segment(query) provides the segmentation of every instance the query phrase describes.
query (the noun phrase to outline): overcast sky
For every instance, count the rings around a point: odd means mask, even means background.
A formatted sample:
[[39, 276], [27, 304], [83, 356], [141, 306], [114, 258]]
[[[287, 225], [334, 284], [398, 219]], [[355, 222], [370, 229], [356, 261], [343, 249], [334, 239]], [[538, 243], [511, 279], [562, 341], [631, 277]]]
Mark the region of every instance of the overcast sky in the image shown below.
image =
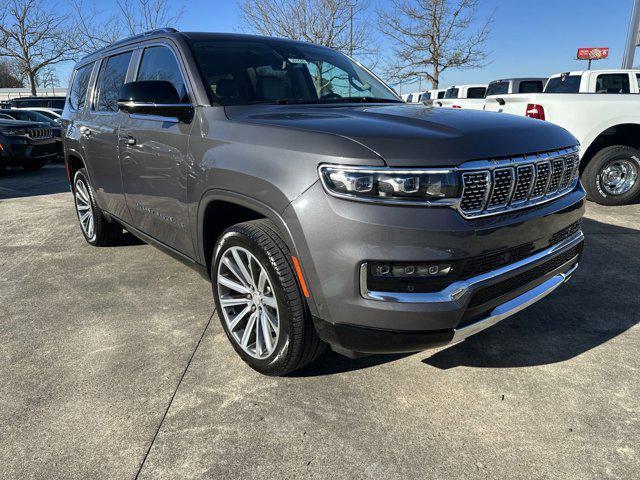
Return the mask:
[[[610, 59], [596, 62], [593, 68], [620, 68], [633, 0], [484, 0], [481, 16], [495, 12], [492, 34], [488, 47], [491, 52], [491, 63], [482, 69], [447, 71], [441, 76], [441, 88], [451, 84], [474, 83], [485, 83], [496, 79], [514, 76], [543, 76], [558, 72], [587, 68], [585, 62], [575, 60], [577, 47], [610, 47]], [[235, 0], [190, 0], [185, 2], [184, 14], [177, 28], [186, 31], [211, 31], [226, 32], [243, 31]], [[58, 69], [62, 84], [68, 80], [71, 67], [65, 64]], [[371, 16], [375, 17], [375, 7], [387, 4], [382, 0], [372, 0]], [[403, 92], [417, 90], [418, 84], [401, 86]], [[111, 2], [101, 1], [99, 7], [109, 10]], [[377, 41], [387, 50], [388, 44], [382, 36]], [[640, 52], [635, 58], [640, 64]]]

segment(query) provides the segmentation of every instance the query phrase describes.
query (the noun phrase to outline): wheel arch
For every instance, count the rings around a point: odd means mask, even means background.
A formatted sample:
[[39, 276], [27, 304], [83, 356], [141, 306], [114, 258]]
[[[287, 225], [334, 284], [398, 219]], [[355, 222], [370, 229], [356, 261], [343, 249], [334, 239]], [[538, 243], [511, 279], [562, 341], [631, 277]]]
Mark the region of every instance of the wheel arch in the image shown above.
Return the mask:
[[621, 123], [615, 125], [609, 126], [593, 137], [593, 139], [588, 145], [581, 159], [580, 172], [582, 173], [586, 166], [596, 153], [609, 146], [620, 145], [631, 147], [636, 149], [640, 149], [640, 124], [636, 123]]
[[68, 152], [65, 158], [65, 160], [69, 182], [72, 183], [76, 172], [82, 168], [86, 168], [86, 164], [84, 160], [80, 154], [77, 151], [73, 150]]
[[217, 240], [224, 230], [233, 225], [241, 222], [263, 218], [271, 219], [278, 228], [278, 232], [291, 252], [295, 252], [295, 246], [290, 231], [279, 213], [261, 202], [241, 194], [223, 190], [210, 190], [202, 197], [198, 209], [197, 250], [201, 263], [206, 266], [207, 271], [211, 276], [211, 261], [214, 247]]

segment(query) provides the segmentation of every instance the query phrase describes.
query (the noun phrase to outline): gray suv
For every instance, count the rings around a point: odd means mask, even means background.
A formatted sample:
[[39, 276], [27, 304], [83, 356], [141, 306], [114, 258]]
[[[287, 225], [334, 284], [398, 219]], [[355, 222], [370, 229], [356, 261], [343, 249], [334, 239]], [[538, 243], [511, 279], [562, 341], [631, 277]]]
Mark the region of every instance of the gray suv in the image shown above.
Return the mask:
[[372, 353], [411, 352], [460, 341], [532, 304], [566, 281], [578, 266], [583, 244], [580, 222], [584, 209], [584, 192], [578, 181], [578, 149], [575, 137], [550, 123], [493, 113], [430, 108], [420, 104], [406, 104], [375, 75], [348, 57], [330, 49], [301, 42], [235, 34], [185, 33], [163, 28], [122, 41], [82, 59], [75, 69], [64, 112], [64, 151], [82, 233], [92, 246], [116, 244], [125, 230], [186, 263], [211, 280], [219, 319], [236, 352], [253, 368], [268, 375], [284, 375], [317, 359], [326, 345], [351, 358]]

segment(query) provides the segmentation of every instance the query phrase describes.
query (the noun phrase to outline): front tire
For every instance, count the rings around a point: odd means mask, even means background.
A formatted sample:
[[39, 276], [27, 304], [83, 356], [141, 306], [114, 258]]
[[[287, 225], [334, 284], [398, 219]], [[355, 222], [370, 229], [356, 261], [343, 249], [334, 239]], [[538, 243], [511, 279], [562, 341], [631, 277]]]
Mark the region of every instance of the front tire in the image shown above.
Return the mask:
[[217, 242], [212, 263], [212, 277], [214, 296], [221, 323], [226, 334], [239, 356], [252, 368], [265, 375], [282, 376], [311, 363], [321, 354], [325, 346], [316, 333], [309, 311], [296, 280], [289, 251], [277, 232], [275, 225], [270, 220], [256, 220], [235, 225], [226, 230]]
[[121, 240], [123, 230], [121, 226], [115, 222], [109, 222], [95, 201], [94, 194], [87, 176], [85, 168], [81, 168], [75, 174], [72, 189], [74, 196], [76, 210], [82, 233], [86, 241], [93, 246], [109, 246], [117, 244]]
[[640, 151], [627, 146], [618, 145], [604, 148], [594, 155], [587, 165], [582, 175], [582, 182], [589, 199], [601, 205], [613, 206], [630, 204], [640, 196]]

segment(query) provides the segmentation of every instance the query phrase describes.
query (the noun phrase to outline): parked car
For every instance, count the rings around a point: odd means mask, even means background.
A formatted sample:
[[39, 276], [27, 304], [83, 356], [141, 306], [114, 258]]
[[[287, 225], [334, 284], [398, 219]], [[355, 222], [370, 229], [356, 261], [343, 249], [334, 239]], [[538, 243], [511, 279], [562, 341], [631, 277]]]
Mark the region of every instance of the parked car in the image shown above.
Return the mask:
[[439, 107], [449, 107], [449, 108], [482, 110], [484, 105], [484, 100], [487, 88], [487, 85], [472, 84], [474, 85], [462, 85], [449, 87], [446, 91], [443, 99], [435, 100], [433, 104]]
[[38, 107], [48, 108], [63, 109], [64, 107], [66, 97], [62, 96], [48, 96], [44, 97], [38, 96], [32, 97], [21, 97], [10, 100], [10, 107], [13, 108]]
[[37, 112], [42, 114], [48, 117], [53, 120], [59, 120], [62, 113], [62, 109], [55, 108], [33, 107], [21, 107], [20, 110], [28, 110]]
[[623, 205], [633, 202], [640, 197], [640, 97], [640, 70], [591, 70], [556, 74], [550, 77], [543, 93], [494, 96], [486, 98], [485, 110], [509, 113], [545, 120], [563, 127], [577, 137], [581, 145], [581, 178], [590, 199], [604, 205]]
[[62, 127], [59, 119], [53, 119], [40, 112], [27, 109], [1, 109], [0, 113], [7, 115], [16, 120], [32, 122], [37, 122], [48, 125], [52, 132], [57, 144], [58, 156], [55, 160], [59, 161], [63, 161], [62, 148]]
[[446, 91], [446, 89], [433, 89], [426, 92], [421, 99], [422, 103], [426, 103], [432, 105], [435, 100], [442, 99], [444, 98]]
[[58, 155], [57, 140], [48, 124], [4, 119], [0, 117], [0, 173], [4, 173], [5, 167], [21, 167], [27, 170], [36, 170], [41, 168], [48, 162], [55, 159]]
[[[89, 245], [113, 245], [125, 229], [189, 265], [212, 282], [217, 312], [226, 334], [239, 356], [258, 372], [281, 376], [315, 360], [328, 342], [335, 351], [351, 357], [372, 353], [411, 352], [460, 341], [535, 303], [566, 281], [577, 267], [583, 244], [580, 222], [584, 209], [584, 192], [577, 179], [578, 146], [575, 137], [553, 124], [506, 115], [429, 108], [406, 104], [375, 75], [339, 52], [306, 43], [238, 34], [184, 33], [163, 29], [124, 40], [82, 59], [75, 67], [63, 117], [66, 161], [81, 231]], [[332, 82], [325, 81], [322, 72], [331, 72]]]
[[543, 91], [547, 78], [537, 78], [516, 78], [496, 80], [489, 83], [486, 93], [486, 97], [497, 95], [504, 95], [522, 93], [539, 93]]

